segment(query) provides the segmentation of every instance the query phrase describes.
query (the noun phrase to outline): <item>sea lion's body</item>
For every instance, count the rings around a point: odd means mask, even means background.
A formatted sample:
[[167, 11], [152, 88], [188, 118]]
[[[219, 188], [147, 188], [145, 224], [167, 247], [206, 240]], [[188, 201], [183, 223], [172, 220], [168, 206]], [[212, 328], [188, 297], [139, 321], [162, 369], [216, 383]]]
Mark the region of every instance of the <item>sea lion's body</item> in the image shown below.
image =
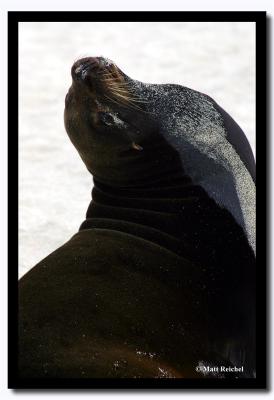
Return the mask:
[[[126, 84], [131, 83], [131, 93], [142, 93], [145, 105], [142, 110], [122, 104], [114, 106], [109, 98], [106, 108], [102, 112], [102, 88], [90, 85], [96, 78], [92, 75], [97, 59], [86, 59], [75, 64], [72, 71], [74, 81], [66, 102], [65, 124], [69, 135], [94, 178], [92, 201], [79, 231], [70, 241], [43, 260], [20, 280], [19, 297], [19, 370], [21, 378], [172, 377], [217, 377], [213, 374], [202, 375], [194, 369], [199, 364], [245, 367], [241, 377], [253, 377], [255, 372], [255, 268], [253, 214], [253, 203], [245, 208], [243, 189], [248, 199], [252, 199], [254, 161], [244, 138], [235, 144], [236, 123], [211, 104], [207, 97], [197, 98], [196, 92], [173, 85], [146, 85], [130, 80], [115, 67], [110, 72], [123, 81], [124, 96]], [[214, 143], [215, 153], [202, 146], [206, 141], [206, 129]], [[181, 89], [183, 109], [178, 106], [175, 93]], [[193, 163], [205, 160], [203, 173], [202, 163], [190, 174]], [[171, 109], [167, 100], [174, 95], [174, 100]], [[228, 185], [228, 191], [223, 190], [223, 178]], [[219, 181], [222, 190], [216, 190]], [[234, 193], [230, 190], [234, 181]], [[186, 98], [193, 103], [187, 105]], [[245, 185], [240, 182], [246, 177]], [[108, 68], [105, 61], [103, 70]], [[201, 130], [201, 120], [205, 129]]]

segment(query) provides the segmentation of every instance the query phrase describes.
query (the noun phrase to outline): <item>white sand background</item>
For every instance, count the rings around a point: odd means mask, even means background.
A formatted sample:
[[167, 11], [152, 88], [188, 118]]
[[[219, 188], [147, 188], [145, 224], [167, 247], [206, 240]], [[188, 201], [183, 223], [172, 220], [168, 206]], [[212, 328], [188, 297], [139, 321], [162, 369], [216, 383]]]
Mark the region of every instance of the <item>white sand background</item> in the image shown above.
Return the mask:
[[85, 217], [85, 213], [91, 198], [92, 179], [66, 134], [63, 123], [64, 98], [71, 82], [70, 69], [75, 59], [84, 56], [105, 56], [115, 61], [120, 68], [132, 78], [151, 83], [177, 83], [208, 94], [212, 97], [235, 119], [245, 132], [255, 153], [255, 24], [234, 22], [202, 23], [68, 23], [19, 23], [19, 276], [23, 275], [39, 261], [67, 241], [78, 229]]

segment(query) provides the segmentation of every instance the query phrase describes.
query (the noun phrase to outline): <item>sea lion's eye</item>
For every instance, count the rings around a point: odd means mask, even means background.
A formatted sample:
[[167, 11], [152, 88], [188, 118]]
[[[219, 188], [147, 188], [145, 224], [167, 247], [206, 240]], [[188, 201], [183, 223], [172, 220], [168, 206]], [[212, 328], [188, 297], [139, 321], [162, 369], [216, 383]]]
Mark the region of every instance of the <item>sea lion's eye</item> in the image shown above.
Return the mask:
[[102, 111], [98, 113], [99, 121], [105, 125], [118, 127], [116, 128], [120, 129], [124, 129], [129, 126], [128, 125], [126, 122], [121, 119], [120, 118], [117, 113], [105, 112]]
[[100, 119], [105, 125], [113, 125], [115, 123], [114, 118], [115, 117], [111, 114], [106, 112], [101, 112], [99, 113]]

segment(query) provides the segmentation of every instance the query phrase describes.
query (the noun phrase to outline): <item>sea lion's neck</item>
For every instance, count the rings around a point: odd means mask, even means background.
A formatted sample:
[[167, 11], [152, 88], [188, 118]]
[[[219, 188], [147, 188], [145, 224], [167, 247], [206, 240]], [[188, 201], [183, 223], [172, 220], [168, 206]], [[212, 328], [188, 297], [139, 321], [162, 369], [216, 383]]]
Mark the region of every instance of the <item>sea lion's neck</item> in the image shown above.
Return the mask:
[[[113, 187], [94, 179], [94, 187], [92, 191], [92, 200], [87, 210], [86, 219], [81, 225], [80, 230], [87, 229], [102, 229], [118, 231], [128, 235], [133, 235], [141, 240], [148, 240], [151, 244], [160, 246], [181, 256], [193, 258], [198, 262], [210, 265], [214, 261], [223, 259], [225, 251], [230, 249], [229, 245], [234, 246], [236, 236], [240, 245], [245, 247], [247, 252], [251, 251], [242, 228], [237, 224], [231, 214], [226, 210], [220, 207], [210, 198], [202, 187], [193, 183], [189, 177], [178, 171], [173, 176], [159, 178], [157, 182], [131, 187]], [[230, 257], [229, 250], [226, 256]]]
[[[173, 147], [168, 144], [164, 137], [156, 132], [152, 132], [147, 139], [143, 137], [131, 138], [132, 142], [130, 145], [130, 134], [128, 133], [128, 144], [119, 148], [106, 147], [107, 149], [96, 148], [91, 152], [87, 153], [86, 158], [81, 155], [89, 171], [93, 176], [98, 185], [104, 186], [107, 191], [111, 192], [114, 188], [121, 191], [121, 193], [127, 193], [127, 189], [157, 187], [162, 186], [179, 179], [185, 180], [185, 174], [179, 154]], [[116, 140], [114, 136], [111, 140]]]
[[189, 239], [193, 236], [194, 225], [192, 223], [195, 213], [201, 209], [199, 204], [206, 193], [198, 186], [193, 185], [192, 181], [186, 176], [178, 172], [171, 177], [163, 177], [153, 184], [152, 183], [131, 187], [113, 187], [94, 180], [94, 187], [92, 191], [92, 200], [87, 211], [86, 219], [79, 229], [106, 229], [117, 230], [126, 234], [130, 234], [164, 247], [178, 254], [188, 254], [187, 248]]
[[87, 219], [82, 225], [80, 229], [88, 229], [95, 228], [116, 230], [137, 236], [146, 240], [152, 241], [177, 253], [182, 250], [181, 240], [182, 236], [182, 226], [178, 219], [184, 214], [188, 215], [188, 210], [195, 209], [195, 204], [199, 199], [202, 194], [200, 188], [193, 185], [191, 181], [188, 177], [177, 171], [172, 177], [163, 177], [152, 183], [127, 187], [113, 187], [94, 179], [94, 187], [92, 191], [92, 199], [87, 212]]

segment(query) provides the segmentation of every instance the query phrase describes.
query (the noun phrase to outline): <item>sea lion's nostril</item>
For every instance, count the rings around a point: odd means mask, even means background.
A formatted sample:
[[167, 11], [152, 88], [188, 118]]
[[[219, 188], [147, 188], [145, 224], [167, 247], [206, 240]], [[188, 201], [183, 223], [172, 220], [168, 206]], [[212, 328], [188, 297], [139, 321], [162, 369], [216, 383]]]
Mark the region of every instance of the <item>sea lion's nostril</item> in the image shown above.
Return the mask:
[[80, 74], [82, 70], [82, 66], [78, 66], [74, 71], [76, 75]]
[[84, 79], [86, 76], [88, 70], [88, 66], [85, 64], [81, 64], [72, 69], [72, 77], [77, 80]]

